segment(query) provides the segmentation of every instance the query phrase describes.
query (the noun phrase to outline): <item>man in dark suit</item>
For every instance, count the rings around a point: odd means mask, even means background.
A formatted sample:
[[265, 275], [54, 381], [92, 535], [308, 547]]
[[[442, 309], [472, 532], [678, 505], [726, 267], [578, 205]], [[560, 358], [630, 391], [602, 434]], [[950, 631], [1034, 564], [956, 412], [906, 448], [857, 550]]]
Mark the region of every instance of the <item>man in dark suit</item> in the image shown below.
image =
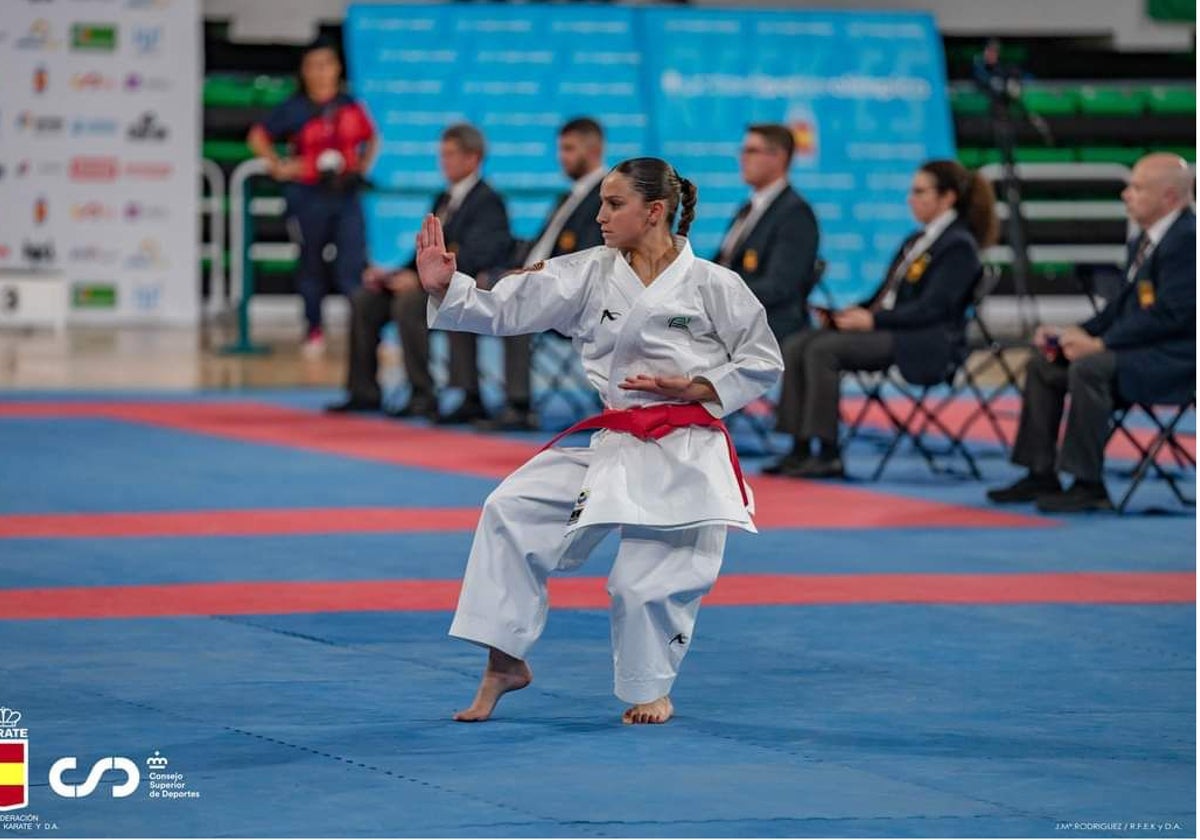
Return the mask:
[[792, 132], [783, 125], [757, 124], [748, 127], [741, 150], [740, 167], [743, 180], [753, 189], [752, 195], [733, 218], [714, 261], [737, 272], [765, 307], [770, 327], [781, 345], [788, 336], [809, 326], [807, 299], [816, 280], [815, 272], [819, 241], [818, 223], [811, 207], [788, 182], [787, 177], [795, 146]]
[[[558, 138], [558, 159], [563, 173], [573, 182], [571, 188], [559, 196], [539, 232], [533, 239], [516, 243], [509, 268], [515, 269], [551, 258], [602, 245], [603, 239], [596, 219], [600, 208], [600, 184], [605, 174], [603, 130], [599, 123], [587, 116], [569, 120], [560, 128]], [[537, 419], [531, 411], [531, 336], [512, 336], [504, 339], [506, 404], [494, 417], [477, 421], [475, 425], [481, 429], [510, 431], [537, 429]], [[481, 288], [490, 288], [504, 275], [499, 271], [487, 271], [476, 279]]]
[[[1027, 468], [1027, 474], [1012, 485], [987, 492], [989, 500], [1000, 503], [1035, 501], [1039, 511], [1060, 514], [1113, 508], [1102, 479], [1103, 459], [1115, 398], [1148, 404], [1186, 401], [1195, 389], [1196, 219], [1190, 204], [1194, 180], [1184, 160], [1172, 154], [1154, 153], [1142, 158], [1135, 166], [1122, 196], [1129, 218], [1141, 228], [1141, 233], [1128, 243], [1126, 279], [1119, 293], [1094, 317], [1075, 327], [1040, 326], [1034, 334], [1035, 355], [1028, 366], [1021, 418], [1012, 461]], [[1066, 395], [1071, 398], [1061, 452], [1055, 452]], [[1056, 471], [1070, 473], [1075, 479], [1070, 489], [1062, 489]]]
[[[413, 392], [407, 405], [388, 414], [399, 417], [424, 416], [445, 423], [463, 423], [486, 416], [480, 397], [476, 336], [466, 333], [450, 333], [450, 385], [464, 390], [464, 401], [451, 414], [439, 415], [434, 384], [429, 368], [429, 333], [426, 317], [427, 296], [420, 285], [413, 262], [394, 273], [370, 267], [365, 274], [363, 288], [352, 297], [352, 317], [347, 400], [329, 407], [330, 412], [375, 411], [381, 407], [377, 354], [380, 333], [390, 317], [398, 322], [406, 372]], [[449, 188], [436, 197], [431, 212], [443, 221], [448, 250], [456, 252], [458, 270], [473, 276], [505, 263], [513, 247], [504, 200], [482, 178], [480, 171], [486, 150], [483, 135], [471, 125], [459, 124], [446, 128], [441, 137], [440, 164]]]

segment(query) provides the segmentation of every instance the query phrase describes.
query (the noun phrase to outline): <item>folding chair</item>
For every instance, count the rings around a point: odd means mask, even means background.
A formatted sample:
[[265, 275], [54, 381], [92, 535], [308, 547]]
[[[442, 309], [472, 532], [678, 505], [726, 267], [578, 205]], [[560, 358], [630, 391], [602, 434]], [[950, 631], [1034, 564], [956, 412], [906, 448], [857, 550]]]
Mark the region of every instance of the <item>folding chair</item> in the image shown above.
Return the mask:
[[[1139, 454], [1139, 459], [1131, 475], [1131, 483], [1117, 505], [1118, 511], [1124, 513], [1133, 495], [1152, 470], [1167, 483], [1169, 488], [1182, 505], [1195, 507], [1195, 498], [1186, 496], [1178, 485], [1183, 475], [1167, 470], [1159, 461], [1159, 456], [1164, 449], [1171, 455], [1179, 469], [1185, 470], [1190, 467], [1194, 476], [1196, 467], [1195, 457], [1181, 444], [1176, 434], [1176, 430], [1180, 422], [1187, 413], [1196, 409], [1196, 399], [1194, 391], [1186, 402], [1174, 405], [1158, 407], [1139, 403], [1120, 403], [1113, 412], [1109, 441], [1118, 434], [1123, 435]], [[1127, 425], [1135, 411], [1139, 411], [1152, 421], [1155, 428], [1154, 435], [1148, 445], [1144, 445]], [[1156, 408], [1166, 409], [1164, 419]]]
[[[1006, 456], [1010, 453], [1012, 442], [1000, 421], [1000, 411], [994, 403], [1011, 388], [1019, 398], [1023, 393], [1017, 373], [1004, 355], [1005, 346], [995, 338], [982, 317], [982, 304], [995, 288], [1000, 278], [999, 272], [985, 266], [972, 292], [972, 299], [967, 311], [969, 325], [974, 325], [980, 336], [980, 341], [972, 343], [969, 349], [986, 351], [987, 355], [982, 362], [972, 367], [970, 354], [960, 367], [955, 382], [933, 410], [940, 415], [967, 391], [975, 399], [975, 406], [957, 427], [954, 437], [959, 440], [965, 439], [974, 425], [982, 419], [986, 420]], [[990, 389], [983, 381], [985, 375], [991, 368], [998, 368], [1004, 381]]]
[[[878, 481], [901, 444], [907, 438], [933, 473], [954, 474], [952, 469], [939, 463], [938, 458], [960, 456], [966, 465], [971, 478], [979, 481], [982, 477], [975, 459], [963, 441], [966, 432], [977, 417], [973, 414], [958, 430], [951, 430], [939, 416], [956, 396], [956, 383], [961, 373], [964, 384], [957, 387], [970, 389], [979, 402], [978, 412], [995, 419], [990, 405], [996, 394], [985, 395], [972, 375], [964, 370], [965, 362], [952, 364], [941, 382], [914, 385], [905, 381], [894, 367], [873, 377], [860, 371], [852, 371], [864, 393], [864, 402], [849, 423], [840, 443], [843, 447], [860, 434], [872, 406], [882, 411], [892, 428], [892, 434], [870, 480]], [[994, 288], [996, 280], [982, 271], [972, 289], [972, 296], [963, 306], [964, 320], [975, 315], [978, 303]], [[886, 387], [893, 389], [910, 404], [906, 414], [894, 410], [883, 394]], [[924, 437], [931, 427], [947, 441], [946, 449], [935, 452], [925, 443]], [[927, 404], [935, 389], [944, 385], [950, 387], [950, 393], [934, 406]]]

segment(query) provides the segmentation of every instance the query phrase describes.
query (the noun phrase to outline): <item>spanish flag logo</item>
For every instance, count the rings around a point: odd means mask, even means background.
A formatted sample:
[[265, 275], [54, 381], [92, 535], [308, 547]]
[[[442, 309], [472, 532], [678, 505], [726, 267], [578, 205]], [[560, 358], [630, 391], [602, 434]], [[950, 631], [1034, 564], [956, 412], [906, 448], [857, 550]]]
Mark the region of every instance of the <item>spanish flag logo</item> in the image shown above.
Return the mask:
[[20, 740], [0, 740], [0, 811], [14, 810], [28, 806], [28, 740]]

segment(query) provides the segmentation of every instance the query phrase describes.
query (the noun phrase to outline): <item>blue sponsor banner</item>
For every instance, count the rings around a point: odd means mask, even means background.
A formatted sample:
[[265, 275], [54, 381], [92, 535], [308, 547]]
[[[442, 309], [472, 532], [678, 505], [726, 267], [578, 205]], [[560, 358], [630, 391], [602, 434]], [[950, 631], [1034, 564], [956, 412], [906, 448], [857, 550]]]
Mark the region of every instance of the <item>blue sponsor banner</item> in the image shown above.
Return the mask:
[[583, 114], [598, 119], [607, 131], [609, 163], [642, 153], [647, 146], [647, 121], [642, 93], [641, 54], [635, 47], [633, 9], [583, 5], [564, 7], [431, 5], [353, 5], [348, 12], [345, 26], [349, 68], [356, 94], [366, 103], [381, 133], [381, 151], [371, 179], [383, 189], [368, 199], [368, 233], [373, 260], [387, 264], [409, 259], [418, 222], [443, 184], [437, 161], [440, 132], [453, 122], [468, 121], [482, 130], [487, 140], [486, 177], [506, 198], [515, 236], [527, 238], [536, 233], [556, 194], [570, 187], [557, 162], [557, 131], [566, 120]]
[[904, 200], [913, 169], [924, 159], [954, 155], [941, 43], [933, 20], [928, 14], [705, 10], [587, 6], [486, 6], [454, 5], [351, 5], [347, 18], [347, 49], [352, 80], [380, 128], [383, 147], [372, 177], [383, 189], [369, 200], [369, 234], [374, 260], [389, 264], [409, 258], [418, 220], [443, 182], [437, 166], [438, 135], [447, 124], [466, 119], [483, 129], [489, 143], [486, 176], [506, 196], [517, 236], [534, 234], [555, 193], [566, 187], [555, 154], [557, 128], [568, 118], [585, 114], [600, 119], [608, 132], [608, 163], [641, 154], [664, 156], [700, 187], [700, 202], [691, 240], [698, 254], [712, 257], [731, 216], [749, 194], [737, 171], [743, 128], [752, 122], [781, 122], [791, 127], [798, 144], [791, 180], [815, 208], [820, 224], [827, 282], [841, 304], [865, 294], [879, 282], [891, 252], [914, 226]]
[[864, 296], [880, 282], [890, 254], [915, 226], [904, 201], [912, 172], [926, 158], [952, 156], [954, 150], [941, 43], [933, 19], [925, 14], [739, 11], [654, 8], [642, 10], [640, 35], [656, 48], [645, 53], [655, 149], [700, 187], [699, 213], [691, 239], [699, 255], [714, 255], [729, 221], [749, 193], [739, 177], [738, 154], [745, 125], [759, 122], [786, 123], [798, 142], [790, 180], [814, 208], [821, 228], [821, 255], [827, 260], [826, 282], [841, 305]]

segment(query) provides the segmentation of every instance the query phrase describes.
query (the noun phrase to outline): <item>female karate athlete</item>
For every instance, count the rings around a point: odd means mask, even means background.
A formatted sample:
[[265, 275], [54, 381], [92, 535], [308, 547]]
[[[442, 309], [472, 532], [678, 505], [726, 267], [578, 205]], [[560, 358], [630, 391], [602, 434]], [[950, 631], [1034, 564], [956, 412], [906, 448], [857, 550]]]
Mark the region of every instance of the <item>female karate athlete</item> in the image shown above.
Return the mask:
[[[616, 696], [631, 705], [623, 714], [624, 723], [664, 723], [674, 712], [668, 695], [691, 640], [700, 600], [718, 578], [728, 525], [752, 531], [751, 502], [721, 418], [766, 393], [782, 372], [781, 354], [760, 304], [736, 273], [694, 256], [686, 236], [695, 212], [696, 188], [662, 160], [639, 157], [617, 165], [603, 180], [598, 219], [606, 245], [536, 264], [502, 279], [489, 291], [478, 290], [473, 279], [455, 271], [455, 256], [447, 251], [440, 222], [428, 215], [417, 238], [417, 267], [423, 287], [429, 292], [429, 327], [502, 336], [555, 330], [570, 337], [606, 407], [604, 414], [572, 427], [600, 429], [585, 449], [549, 446], [513, 473], [487, 499], [477, 528], [450, 635], [488, 647], [488, 661], [475, 699], [455, 720], [487, 720], [502, 694], [527, 687], [533, 676], [524, 657], [544, 629], [549, 573], [577, 568], [610, 529], [620, 527], [621, 545], [608, 580]], [[672, 220], [681, 205], [678, 232], [671, 236]]]

